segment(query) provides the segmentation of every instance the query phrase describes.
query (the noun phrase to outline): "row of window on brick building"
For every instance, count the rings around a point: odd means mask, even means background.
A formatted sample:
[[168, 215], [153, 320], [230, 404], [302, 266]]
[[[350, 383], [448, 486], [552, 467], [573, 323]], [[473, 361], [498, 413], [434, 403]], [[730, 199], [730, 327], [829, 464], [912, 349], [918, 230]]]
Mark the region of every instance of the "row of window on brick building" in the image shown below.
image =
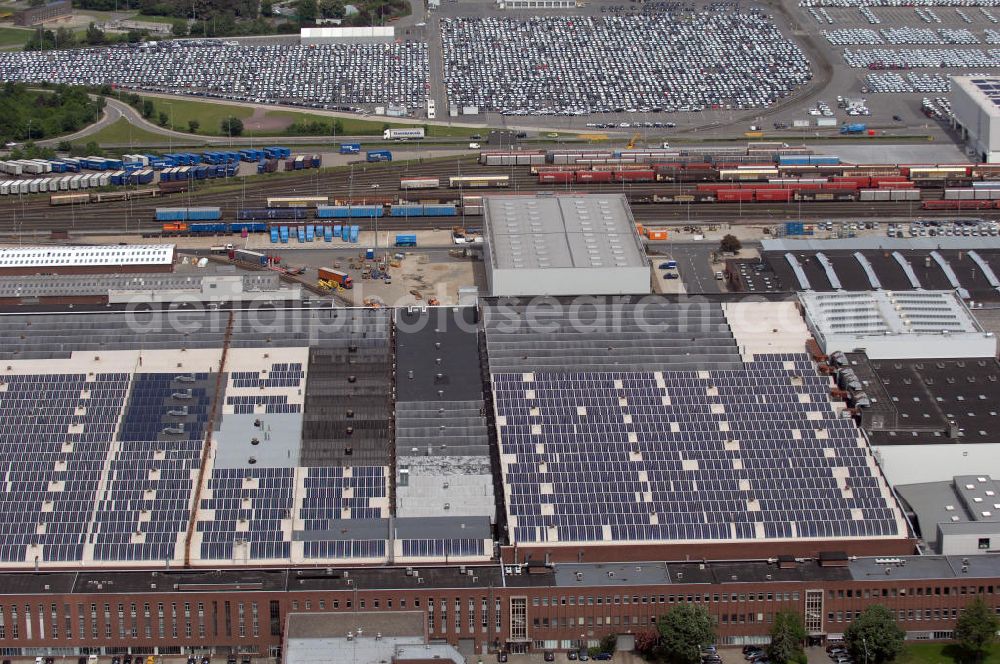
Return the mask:
[[[90, 603], [88, 612], [86, 604], [76, 603], [75, 622], [71, 604], [62, 604], [60, 613], [58, 604], [21, 604], [0, 605], [0, 639], [53, 640], [131, 638], [153, 639], [180, 638], [182, 630], [184, 638], [206, 638], [206, 602], [130, 603]], [[260, 635], [258, 602], [237, 602], [223, 601], [221, 606], [225, 637], [234, 637], [234, 624], [232, 618], [232, 604], [236, 604], [235, 634], [241, 638]], [[212, 636], [219, 636], [219, 601], [210, 601]]]

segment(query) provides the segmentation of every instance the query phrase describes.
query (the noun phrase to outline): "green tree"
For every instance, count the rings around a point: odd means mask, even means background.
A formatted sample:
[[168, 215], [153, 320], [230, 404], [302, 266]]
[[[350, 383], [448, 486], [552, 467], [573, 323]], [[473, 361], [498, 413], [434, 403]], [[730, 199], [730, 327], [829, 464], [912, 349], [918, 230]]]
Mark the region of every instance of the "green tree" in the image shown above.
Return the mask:
[[45, 5], [47, 0], [30, 0], [29, 2], [29, 6], [33, 8]]
[[971, 603], [966, 606], [957, 620], [954, 632], [955, 639], [971, 662], [982, 662], [988, 653], [992, 644], [996, 639], [997, 632], [1000, 627], [1000, 621], [994, 612], [980, 597], [976, 597]]
[[262, 0], [260, 7], [260, 15], [263, 17], [268, 17], [272, 16], [273, 12], [273, 5], [272, 0]]
[[806, 638], [807, 634], [800, 614], [792, 611], [781, 611], [776, 614], [770, 633], [771, 641], [767, 648], [768, 659], [776, 664], [790, 664], [804, 660], [803, 643]]
[[166, 127], [169, 121], [169, 118], [167, 113], [161, 110], [158, 115], [158, 124], [162, 127]]
[[89, 45], [100, 45], [104, 44], [106, 40], [105, 33], [93, 22], [91, 22], [86, 31], [85, 38], [85, 43]]
[[229, 136], [240, 136], [244, 129], [243, 121], [234, 116], [230, 116], [221, 120], [221, 132]]
[[702, 647], [715, 642], [714, 621], [704, 607], [687, 603], [674, 606], [658, 621], [657, 626], [660, 636], [660, 643], [656, 649], [657, 657], [671, 664], [700, 664]]
[[197, 132], [200, 127], [200, 122], [196, 119], [192, 119], [188, 121], [188, 128], [189, 132], [193, 134]]
[[853, 660], [859, 664], [881, 664], [892, 661], [901, 652], [906, 632], [896, 624], [894, 612], [882, 605], [868, 606], [844, 631], [844, 642]]
[[721, 239], [719, 247], [721, 252], [732, 253], [738, 253], [742, 246], [740, 240], [735, 236], [731, 234], [727, 234]]
[[300, 24], [310, 24], [315, 23], [318, 15], [318, 9], [316, 0], [297, 0], [295, 4], [297, 19]]
[[617, 636], [614, 634], [609, 634], [601, 639], [600, 644], [601, 652], [605, 652], [611, 654], [615, 652], [617, 644]]
[[188, 35], [188, 26], [186, 21], [181, 20], [177, 20], [172, 22], [171, 27], [171, 32], [172, 36], [177, 37], [184, 37]]
[[151, 119], [155, 112], [155, 107], [154, 102], [148, 99], [144, 99], [142, 102], [141, 114], [144, 119]]
[[340, 19], [344, 18], [346, 12], [344, 3], [340, 0], [319, 0], [319, 9], [320, 15], [324, 18], [335, 18]]

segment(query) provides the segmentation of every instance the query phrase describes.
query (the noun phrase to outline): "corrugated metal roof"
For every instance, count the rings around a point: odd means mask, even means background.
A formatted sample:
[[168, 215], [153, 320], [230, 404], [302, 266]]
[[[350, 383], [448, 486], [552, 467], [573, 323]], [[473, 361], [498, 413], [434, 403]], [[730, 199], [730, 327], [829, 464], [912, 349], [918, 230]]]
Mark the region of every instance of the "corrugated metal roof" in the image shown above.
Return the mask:
[[9, 267], [81, 267], [131, 265], [170, 265], [173, 261], [175, 245], [114, 245], [92, 246], [54, 246], [14, 247], [0, 249], [0, 268]]
[[486, 226], [495, 269], [609, 268], [643, 267], [647, 265], [635, 228], [631, 213], [623, 195], [614, 194], [597, 195], [549, 196], [491, 196], [484, 198]]

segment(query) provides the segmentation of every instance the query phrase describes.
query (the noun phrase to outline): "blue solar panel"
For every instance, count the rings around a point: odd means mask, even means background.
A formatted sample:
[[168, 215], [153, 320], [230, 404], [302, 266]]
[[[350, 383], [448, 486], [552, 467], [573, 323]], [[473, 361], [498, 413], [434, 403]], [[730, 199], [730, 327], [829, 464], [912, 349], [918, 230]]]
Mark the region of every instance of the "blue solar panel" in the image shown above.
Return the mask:
[[516, 542], [700, 540], [710, 541], [792, 537], [837, 538], [900, 535], [898, 516], [873, 471], [869, 449], [858, 445], [859, 434], [852, 421], [838, 417], [828, 402], [829, 378], [818, 375], [806, 355], [765, 355], [737, 370], [545, 374], [494, 374], [493, 381], [502, 454], [514, 456], [505, 469], [510, 491], [508, 506]]

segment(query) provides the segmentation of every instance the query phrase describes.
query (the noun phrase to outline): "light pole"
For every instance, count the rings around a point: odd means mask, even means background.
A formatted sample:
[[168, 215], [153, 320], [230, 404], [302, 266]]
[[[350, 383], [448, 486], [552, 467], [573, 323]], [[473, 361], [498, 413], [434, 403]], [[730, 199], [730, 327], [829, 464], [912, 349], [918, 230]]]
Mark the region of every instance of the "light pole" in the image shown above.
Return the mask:
[[[169, 110], [169, 122], [171, 131], [173, 127], [172, 114], [172, 102], [164, 102], [164, 105], [168, 106]], [[168, 137], [169, 143], [169, 148], [172, 153], [172, 130]]]

